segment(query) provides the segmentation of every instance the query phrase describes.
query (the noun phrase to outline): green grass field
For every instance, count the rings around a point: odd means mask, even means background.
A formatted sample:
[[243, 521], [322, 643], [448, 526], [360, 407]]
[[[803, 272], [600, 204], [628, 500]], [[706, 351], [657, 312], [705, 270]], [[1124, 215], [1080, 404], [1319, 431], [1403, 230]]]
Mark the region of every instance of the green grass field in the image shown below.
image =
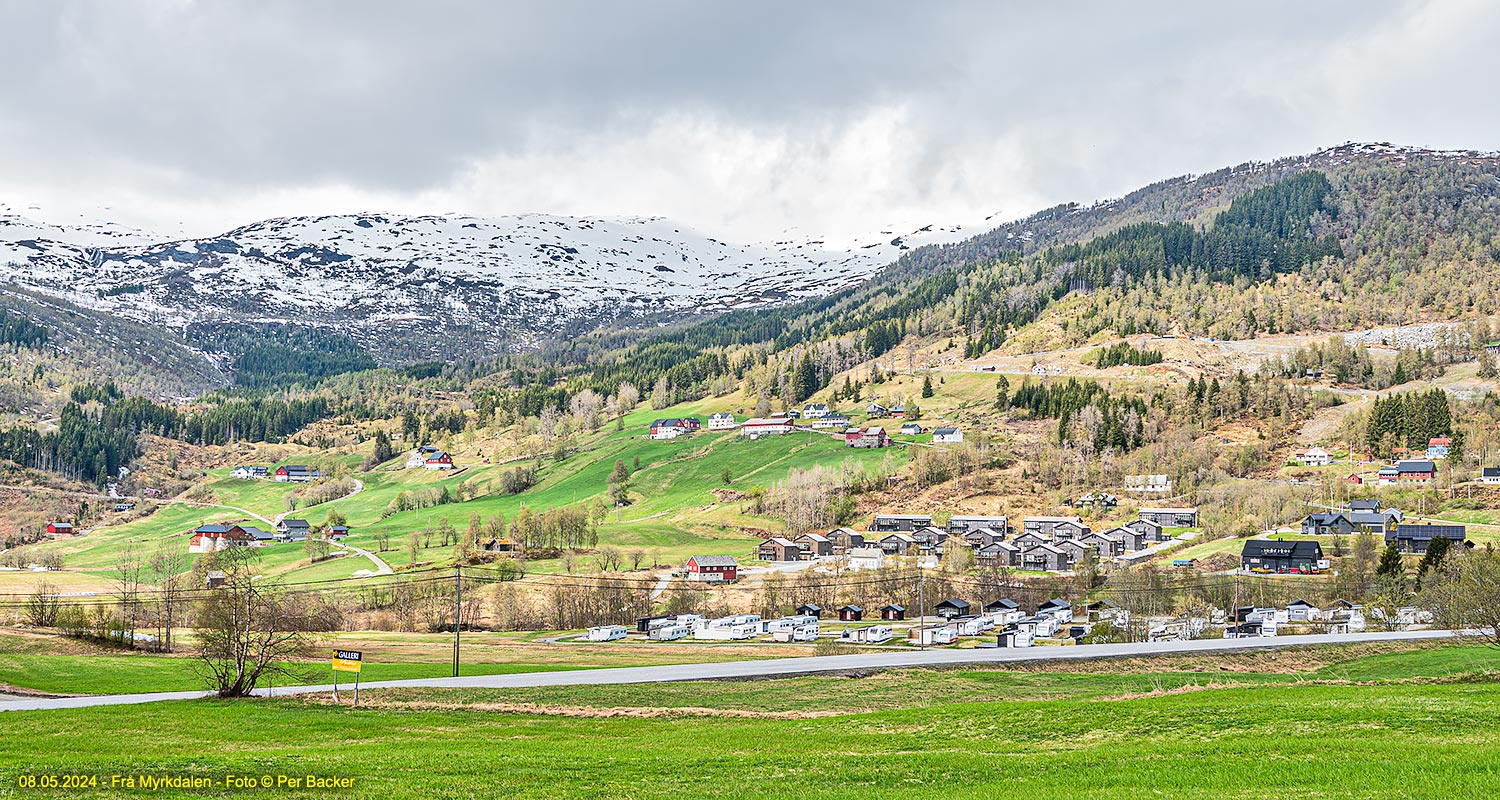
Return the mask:
[[[792, 680], [595, 688], [557, 695], [446, 690], [415, 695], [371, 690], [362, 709], [332, 706], [324, 697], [232, 702], [213, 701], [7, 714], [0, 744], [0, 787], [19, 796], [76, 796], [77, 790], [17, 789], [24, 776], [142, 774], [348, 777], [354, 782], [340, 797], [372, 798], [500, 796], [530, 798], [774, 797], [891, 798], [1436, 798], [1493, 796], [1500, 791], [1500, 684], [1493, 682], [1494, 653], [1453, 647], [1354, 657], [1300, 673], [1196, 673], [1188, 671], [1125, 673], [1102, 668], [1087, 672], [905, 671], [864, 678], [813, 677]], [[242, 796], [238, 789], [169, 791], [111, 790], [125, 796]], [[277, 795], [324, 797], [327, 792], [290, 789]], [[530, 703], [567, 703], [527, 711]]]
[[[368, 473], [354, 473], [364, 489], [352, 496], [287, 513], [286, 495], [297, 485], [232, 478], [228, 466], [208, 472], [195, 496], [269, 519], [283, 513], [320, 524], [335, 507], [354, 528], [349, 544], [377, 551], [377, 534], [389, 534], [389, 546], [379, 556], [398, 569], [413, 561], [407, 546], [411, 534], [444, 521], [463, 532], [471, 515], [514, 517], [523, 504], [534, 511], [585, 503], [607, 491], [607, 478], [617, 460], [640, 465], [631, 482], [632, 504], [611, 515], [600, 528], [600, 543], [631, 551], [644, 551], [656, 562], [675, 565], [698, 553], [750, 557], [759, 541], [741, 528], [780, 529], [777, 519], [743, 514], [740, 503], [720, 503], [712, 493], [717, 487], [745, 490], [782, 481], [791, 470], [853, 463], [872, 469], [888, 458], [901, 465], [910, 457], [909, 449], [851, 450], [826, 433], [802, 433], [750, 442], [731, 432], [707, 432], [668, 441], [652, 441], [646, 432], [655, 417], [698, 415], [733, 407], [729, 400], [701, 400], [657, 411], [642, 407], [626, 416], [623, 431], [610, 426], [580, 437], [581, 451], [561, 461], [540, 461], [540, 483], [517, 495], [499, 495], [495, 483], [513, 464], [462, 463], [459, 472], [402, 469], [400, 457]], [[154, 514], [136, 521], [104, 525], [86, 537], [38, 544], [33, 550], [60, 552], [69, 575], [57, 574], [52, 581], [71, 585], [111, 577], [121, 553], [130, 547], [148, 553], [160, 547], [187, 547], [184, 533], [203, 523], [247, 519], [247, 514], [230, 508], [164, 503]], [[262, 552], [261, 567], [266, 573], [300, 581], [351, 577], [357, 570], [373, 568], [365, 558], [349, 558], [311, 565], [300, 545], [272, 545]], [[483, 495], [472, 500], [380, 517], [399, 493], [444, 486], [454, 492], [462, 481], [477, 486]], [[443, 564], [452, 558], [452, 547], [435, 544], [418, 550], [415, 561]], [[0, 589], [25, 592], [36, 579], [9, 573], [0, 577]], [[561, 572], [565, 567], [561, 559], [529, 561], [529, 572]], [[583, 555], [573, 569], [593, 570], [591, 556]], [[727, 488], [721, 477], [726, 468], [732, 476]], [[249, 517], [250, 524], [267, 524]]]
[[[54, 636], [25, 636], [0, 632], [0, 692], [5, 686], [54, 694], [114, 694], [159, 691], [186, 691], [206, 688], [197, 661], [185, 653], [162, 655], [121, 651]], [[634, 643], [553, 645], [532, 641], [542, 634], [467, 633], [462, 639], [460, 675], [480, 675], [606, 667], [641, 666], [779, 657], [811, 654], [810, 648], [767, 647], [763, 648], [649, 645]], [[357, 649], [365, 653], [363, 681], [451, 676], [452, 634], [392, 633], [365, 632], [333, 635], [320, 642], [328, 648]], [[296, 680], [281, 680], [285, 684], [320, 684], [332, 681], [327, 660], [300, 663]], [[190, 639], [180, 649], [190, 651]]]

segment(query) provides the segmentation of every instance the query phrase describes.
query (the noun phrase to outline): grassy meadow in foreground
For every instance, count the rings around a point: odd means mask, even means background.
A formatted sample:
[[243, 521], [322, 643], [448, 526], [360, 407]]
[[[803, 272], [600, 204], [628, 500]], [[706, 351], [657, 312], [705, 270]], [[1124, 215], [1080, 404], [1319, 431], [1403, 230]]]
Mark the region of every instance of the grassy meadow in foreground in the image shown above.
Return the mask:
[[[1262, 656], [1231, 656], [1216, 668], [1207, 660], [1156, 660], [1159, 672], [1126, 675], [1101, 665], [1083, 672], [970, 670], [893, 672], [870, 678], [813, 677], [779, 681], [589, 688], [567, 697], [453, 690], [412, 697], [372, 690], [365, 708], [333, 707], [324, 697], [238, 702], [206, 701], [7, 715], [0, 751], [0, 793], [17, 786], [18, 775], [42, 773], [282, 774], [352, 777], [355, 785], [340, 797], [760, 797], [1123, 798], [1484, 797], [1500, 793], [1500, 685], [1492, 681], [1495, 653], [1477, 648], [1439, 646], [1344, 658], [1373, 651], [1328, 649], [1290, 658], [1315, 670], [1237, 672], [1272, 662]], [[235, 790], [153, 791], [154, 796], [235, 796]], [[527, 699], [552, 703], [529, 714], [503, 710], [498, 702], [525, 703]], [[666, 712], [660, 706], [689, 702], [715, 710]], [[868, 698], [886, 710], [860, 713]], [[27, 789], [27, 796], [78, 793]]]

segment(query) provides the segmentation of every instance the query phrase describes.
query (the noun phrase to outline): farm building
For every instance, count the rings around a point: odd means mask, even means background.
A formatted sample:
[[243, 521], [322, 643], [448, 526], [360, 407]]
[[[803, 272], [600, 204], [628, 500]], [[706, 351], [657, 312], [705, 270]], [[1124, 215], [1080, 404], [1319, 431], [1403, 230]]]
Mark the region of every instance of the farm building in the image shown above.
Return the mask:
[[246, 465], [241, 465], [235, 467], [231, 472], [231, 476], [240, 479], [266, 479], [269, 475], [268, 468], [264, 466]]
[[728, 430], [736, 427], [736, 423], [733, 415], [727, 412], [713, 413], [709, 416], [707, 426], [709, 430]]
[[705, 556], [693, 556], [687, 562], [687, 577], [688, 581], [707, 582], [732, 582], [737, 580], [737, 572], [738, 566], [733, 557], [722, 555], [709, 555]]
[[1198, 525], [1198, 508], [1180, 507], [1172, 508], [1140, 508], [1139, 513], [1139, 518], [1153, 522], [1163, 527], [1194, 527]]
[[451, 455], [443, 451], [439, 451], [430, 454], [424, 459], [423, 468], [429, 470], [453, 470], [455, 466]]
[[740, 426], [740, 435], [748, 437], [753, 440], [767, 435], [783, 435], [792, 433], [794, 429], [794, 422], [788, 418], [754, 418], [747, 421]]
[[890, 446], [891, 440], [883, 428], [872, 426], [861, 429], [857, 428], [844, 432], [844, 442], [847, 447], [862, 448], [881, 448]]
[[274, 473], [274, 481], [279, 482], [307, 482], [319, 478], [320, 474], [319, 470], [305, 465], [289, 465], [279, 466]]
[[1483, 467], [1481, 471], [1480, 483], [1490, 485], [1500, 485], [1500, 467]]
[[255, 537], [236, 524], [206, 524], [198, 527], [191, 532], [188, 549], [190, 553], [209, 553], [237, 546], [249, 546], [255, 543]]
[[1311, 541], [1288, 541], [1252, 539], [1245, 542], [1242, 552], [1242, 568], [1249, 571], [1280, 573], [1289, 572], [1313, 572], [1319, 569], [1318, 564], [1323, 558], [1321, 544]]
[[1397, 481], [1426, 482], [1432, 481], [1436, 475], [1436, 466], [1434, 462], [1429, 460], [1405, 460], [1396, 462]]
[[1452, 437], [1431, 437], [1426, 453], [1427, 460], [1442, 460], [1447, 458], [1450, 452], [1452, 445]]
[[72, 534], [74, 531], [74, 527], [71, 523], [65, 522], [50, 522], [46, 527], [47, 534], [62, 535]]
[[901, 425], [900, 432], [903, 435], [922, 435], [925, 431], [923, 426], [915, 422], [908, 422]]
[[650, 438], [654, 440], [670, 440], [689, 433], [689, 429], [686, 423], [680, 418], [666, 418], [653, 421], [649, 430]]

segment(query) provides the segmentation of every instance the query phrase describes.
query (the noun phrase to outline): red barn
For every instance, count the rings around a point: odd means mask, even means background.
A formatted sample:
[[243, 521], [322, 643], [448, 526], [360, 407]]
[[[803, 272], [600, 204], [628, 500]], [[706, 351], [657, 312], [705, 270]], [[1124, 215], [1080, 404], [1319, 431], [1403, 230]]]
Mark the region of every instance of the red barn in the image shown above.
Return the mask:
[[737, 563], [731, 556], [692, 556], [687, 563], [687, 579], [691, 581], [714, 582], [732, 582], [737, 580]]
[[74, 529], [71, 523], [63, 522], [52, 522], [47, 525], [46, 530], [47, 534], [72, 534]]
[[846, 431], [844, 435], [844, 442], [847, 447], [864, 448], [881, 448], [889, 446], [891, 442], [889, 437], [883, 428], [871, 426], [863, 429], [857, 428]]

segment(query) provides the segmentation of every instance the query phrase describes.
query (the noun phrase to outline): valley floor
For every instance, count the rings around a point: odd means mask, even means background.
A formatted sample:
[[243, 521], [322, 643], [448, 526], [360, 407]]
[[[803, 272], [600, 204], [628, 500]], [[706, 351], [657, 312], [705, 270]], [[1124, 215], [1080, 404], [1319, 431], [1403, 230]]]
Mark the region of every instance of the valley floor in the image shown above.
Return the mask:
[[[350, 778], [339, 797], [754, 797], [1135, 798], [1142, 796], [1280, 798], [1484, 797], [1500, 793], [1500, 656], [1490, 649], [1460, 646], [1366, 645], [1300, 649], [1294, 652], [1181, 657], [1010, 670], [896, 670], [863, 677], [806, 677], [787, 680], [514, 690], [370, 691], [358, 710], [318, 697], [237, 702], [199, 701], [7, 715], [0, 745], [0, 778], [16, 796], [73, 796], [78, 790], [15, 788], [36, 776], [79, 775], [108, 783], [112, 775], [201, 776], [214, 785], [199, 790], [109, 790], [122, 796], [239, 796], [221, 784], [226, 775]], [[290, 789], [277, 795], [327, 797], [327, 790]]]

